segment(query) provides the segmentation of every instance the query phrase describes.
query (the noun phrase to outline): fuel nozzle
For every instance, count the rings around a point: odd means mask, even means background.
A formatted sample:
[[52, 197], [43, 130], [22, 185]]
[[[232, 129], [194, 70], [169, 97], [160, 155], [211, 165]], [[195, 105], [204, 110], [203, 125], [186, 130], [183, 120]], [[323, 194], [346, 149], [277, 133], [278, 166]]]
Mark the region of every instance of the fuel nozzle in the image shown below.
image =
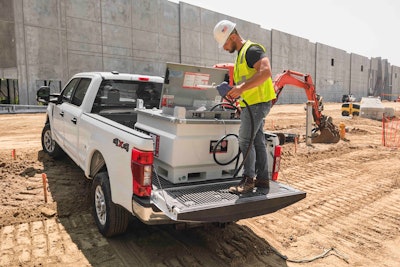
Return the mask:
[[216, 86], [216, 88], [221, 96], [221, 97], [225, 98], [227, 94], [232, 88], [227, 82], [222, 82], [222, 83]]

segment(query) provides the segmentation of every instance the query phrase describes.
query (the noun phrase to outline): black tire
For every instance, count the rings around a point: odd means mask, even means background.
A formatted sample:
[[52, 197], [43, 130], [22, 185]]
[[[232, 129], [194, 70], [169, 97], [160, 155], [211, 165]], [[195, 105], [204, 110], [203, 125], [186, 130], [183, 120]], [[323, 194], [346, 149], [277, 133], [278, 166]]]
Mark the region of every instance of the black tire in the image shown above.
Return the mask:
[[42, 131], [41, 138], [41, 142], [43, 151], [47, 153], [50, 156], [54, 158], [58, 158], [64, 155], [63, 151], [59, 145], [52, 139], [51, 128], [49, 123], [46, 123]]
[[353, 112], [353, 116], [359, 116], [359, 112]]
[[342, 111], [342, 116], [349, 116], [349, 112], [346, 111]]
[[125, 209], [120, 206], [115, 204], [112, 202], [111, 193], [108, 174], [107, 172], [101, 172], [96, 175], [93, 181], [92, 186], [92, 196], [93, 212], [94, 218], [100, 233], [106, 237], [110, 237], [125, 233], [127, 229], [129, 221], [130, 215]]

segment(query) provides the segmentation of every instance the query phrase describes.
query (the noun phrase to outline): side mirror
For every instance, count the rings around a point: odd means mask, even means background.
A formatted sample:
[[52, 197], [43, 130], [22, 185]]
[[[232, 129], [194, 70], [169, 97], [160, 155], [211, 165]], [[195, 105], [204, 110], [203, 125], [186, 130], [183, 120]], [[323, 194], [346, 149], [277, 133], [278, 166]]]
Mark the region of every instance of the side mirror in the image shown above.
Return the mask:
[[38, 102], [43, 103], [46, 105], [50, 102], [55, 103], [57, 103], [56, 104], [60, 102], [60, 94], [51, 94], [50, 91], [50, 87], [48, 86], [41, 86], [38, 90], [36, 96], [37, 96], [36, 98]]
[[43, 103], [47, 104], [50, 100], [50, 87], [48, 86], [41, 86], [38, 90], [36, 96], [37, 101]]

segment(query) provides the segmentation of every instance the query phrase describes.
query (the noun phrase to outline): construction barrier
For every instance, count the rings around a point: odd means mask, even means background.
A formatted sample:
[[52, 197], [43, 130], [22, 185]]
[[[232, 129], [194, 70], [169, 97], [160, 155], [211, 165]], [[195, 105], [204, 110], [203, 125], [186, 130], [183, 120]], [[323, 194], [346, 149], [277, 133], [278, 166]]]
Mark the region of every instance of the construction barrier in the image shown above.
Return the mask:
[[395, 117], [390, 118], [388, 117], [383, 116], [382, 123], [382, 142], [383, 146], [389, 147], [392, 148], [399, 148], [400, 146], [400, 119]]
[[46, 112], [47, 106], [33, 105], [5, 104], [0, 104], [0, 114], [4, 114], [27, 113], [42, 113]]

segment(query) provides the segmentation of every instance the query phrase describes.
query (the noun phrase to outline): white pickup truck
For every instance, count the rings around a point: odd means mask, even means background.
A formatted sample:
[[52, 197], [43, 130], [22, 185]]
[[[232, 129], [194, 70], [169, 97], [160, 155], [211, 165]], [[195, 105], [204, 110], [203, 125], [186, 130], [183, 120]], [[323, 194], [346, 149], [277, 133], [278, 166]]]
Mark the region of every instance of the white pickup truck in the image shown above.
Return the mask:
[[276, 181], [279, 169], [280, 151], [279, 140], [275, 134], [265, 133], [269, 157], [268, 161], [271, 178], [269, 189], [257, 189], [244, 195], [229, 194], [228, 188], [240, 181], [240, 152], [235, 138], [240, 122], [235, 116], [235, 112], [217, 104], [220, 99], [215, 89], [204, 89], [204, 85], [221, 83], [227, 76], [227, 70], [167, 63], [165, 78], [160, 77], [109, 72], [91, 72], [75, 74], [60, 93], [51, 95], [49, 87], [40, 88], [37, 94], [38, 100], [48, 104], [46, 121], [42, 133], [42, 146], [44, 151], [54, 158], [66, 153], [84, 172], [86, 177], [92, 180], [91, 198], [96, 224], [103, 235], [109, 237], [126, 232], [130, 216], [135, 216], [146, 224], [230, 222], [273, 212], [290, 205], [304, 198], [306, 193]]

